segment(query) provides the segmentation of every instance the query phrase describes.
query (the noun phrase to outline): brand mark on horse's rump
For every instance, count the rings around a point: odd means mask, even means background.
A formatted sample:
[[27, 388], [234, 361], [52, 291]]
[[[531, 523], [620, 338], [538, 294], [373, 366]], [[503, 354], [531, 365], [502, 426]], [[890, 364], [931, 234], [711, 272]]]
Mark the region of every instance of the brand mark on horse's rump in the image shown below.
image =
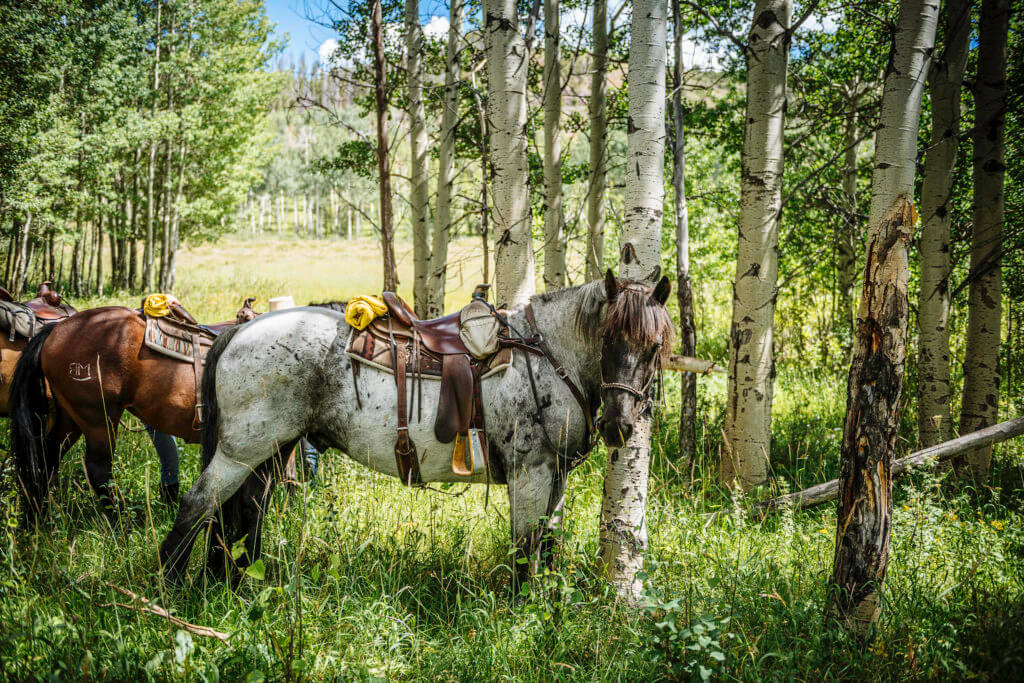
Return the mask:
[[71, 362], [68, 366], [68, 374], [74, 381], [86, 381], [91, 380], [91, 363], [85, 363]]

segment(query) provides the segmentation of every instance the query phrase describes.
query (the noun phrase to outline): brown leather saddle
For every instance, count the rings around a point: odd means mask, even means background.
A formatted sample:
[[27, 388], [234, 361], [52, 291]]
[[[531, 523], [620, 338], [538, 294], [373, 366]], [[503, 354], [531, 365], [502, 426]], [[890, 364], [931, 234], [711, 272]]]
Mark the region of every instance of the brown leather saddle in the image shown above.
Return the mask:
[[6, 328], [9, 334], [9, 340], [14, 341], [16, 337], [30, 338], [47, 325], [56, 323], [77, 313], [76, 309], [63, 301], [61, 296], [53, 290], [51, 281], [45, 281], [38, 286], [36, 298], [21, 303], [16, 302], [8, 290], [0, 287], [0, 328]]
[[247, 298], [234, 320], [208, 325], [202, 325], [178, 302], [169, 303], [170, 314], [163, 317], [152, 317], [139, 310], [146, 323], [146, 330], [144, 336], [144, 345], [159, 354], [181, 361], [191, 363], [193, 367], [195, 386], [195, 416], [193, 422], [193, 428], [198, 430], [201, 423], [201, 384], [202, 370], [207, 353], [220, 333], [229, 327], [249, 321], [260, 314], [250, 307], [255, 298]]
[[[488, 358], [479, 360], [472, 357], [459, 335], [459, 312], [431, 320], [420, 320], [402, 299], [394, 292], [384, 292], [382, 298], [388, 308], [388, 314], [373, 320], [367, 328], [352, 335], [347, 350], [348, 355], [358, 361], [394, 373], [396, 383], [397, 437], [395, 448], [396, 463], [401, 479], [409, 485], [422, 483], [416, 449], [409, 435], [408, 425], [415, 407], [418, 422], [422, 417], [422, 380], [440, 378], [440, 395], [434, 418], [434, 435], [440, 443], [454, 443], [452, 467], [456, 474], [467, 477], [488, 467], [480, 380], [508, 368], [512, 361], [512, 348], [503, 348]], [[357, 379], [359, 363], [353, 363], [353, 374]], [[478, 451], [482, 461], [475, 461]], [[468, 463], [466, 452], [472, 454]], [[470, 443], [471, 451], [463, 447]]]

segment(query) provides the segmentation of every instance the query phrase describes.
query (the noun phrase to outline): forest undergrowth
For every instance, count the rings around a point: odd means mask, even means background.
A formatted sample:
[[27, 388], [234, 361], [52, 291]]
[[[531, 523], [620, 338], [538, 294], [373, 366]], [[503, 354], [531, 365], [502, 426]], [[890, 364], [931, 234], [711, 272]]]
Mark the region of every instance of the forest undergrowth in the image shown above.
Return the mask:
[[[992, 486], [975, 491], [947, 481], [933, 470], [897, 481], [891, 558], [880, 625], [869, 648], [853, 641], [823, 619], [836, 527], [834, 505], [779, 513], [764, 520], [714, 483], [724, 405], [724, 378], [710, 376], [699, 383], [698, 459], [689, 467], [675, 460], [677, 379], [669, 377], [653, 450], [648, 523], [650, 532], [645, 601], [640, 611], [622, 606], [597, 572], [595, 563], [604, 460], [603, 447], [569, 477], [566, 523], [554, 565], [522, 595], [511, 600], [507, 498], [503, 489], [475, 487], [460, 496], [408, 489], [331, 451], [324, 458], [316, 486], [276, 490], [267, 517], [262, 560], [234, 588], [207, 580], [194, 557], [188, 586], [165, 594], [157, 577], [155, 548], [173, 522], [174, 510], [157, 501], [158, 464], [151, 446], [134, 418], [123, 426], [113, 476], [128, 506], [121, 524], [109, 525], [84, 482], [81, 444], [62, 462], [60, 499], [40, 532], [21, 530], [10, 460], [5, 449], [0, 497], [0, 677], [83, 680], [246, 680], [375, 678], [465, 680], [522, 679], [870, 679], [1013, 678], [1024, 663], [1024, 468], [1024, 447], [1010, 443], [1000, 447]], [[782, 365], [776, 386], [773, 449], [776, 489], [792, 490], [837, 476], [845, 394], [844, 377]], [[197, 252], [181, 256], [185, 304], [202, 320], [228, 318], [244, 296], [291, 293], [299, 303], [332, 297], [325, 273], [255, 267], [211, 274]], [[142, 611], [114, 587], [149, 598], [185, 621], [225, 632], [228, 642], [193, 635]], [[183, 484], [197, 476], [197, 448], [189, 445], [182, 460]], [[907, 409], [901, 454], [910, 450], [914, 419]], [[136, 302], [117, 295], [87, 304]]]

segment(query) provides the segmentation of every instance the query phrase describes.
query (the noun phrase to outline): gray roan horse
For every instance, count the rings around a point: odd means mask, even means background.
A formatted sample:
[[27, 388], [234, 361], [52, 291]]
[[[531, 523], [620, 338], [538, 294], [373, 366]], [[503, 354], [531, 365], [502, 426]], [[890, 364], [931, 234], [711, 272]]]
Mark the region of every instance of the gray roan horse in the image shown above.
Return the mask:
[[[350, 359], [344, 352], [351, 329], [340, 312], [320, 308], [297, 308], [265, 315], [221, 335], [209, 353], [203, 384], [204, 422], [202, 442], [204, 469], [180, 506], [176, 522], [160, 548], [160, 562], [167, 581], [180, 581], [199, 529], [219, 505], [208, 540], [208, 568], [215, 576], [238, 576], [234, 571], [259, 557], [262, 522], [276, 460], [290, 452], [301, 435], [306, 435], [319, 450], [334, 446], [369, 468], [399, 477], [395, 458], [396, 388], [393, 376], [364, 365], [354, 383]], [[511, 533], [518, 553], [511, 584], [516, 591], [552, 544], [549, 528], [560, 522], [568, 470], [590, 449], [589, 423], [603, 399], [604, 411], [597, 427], [608, 446], [621, 446], [642, 410], [650, 410], [654, 382], [671, 342], [672, 324], [664, 304], [671, 288], [667, 277], [658, 282], [619, 280], [609, 270], [605, 280], [533, 297], [531, 304], [537, 329], [589, 408], [588, 417], [549, 359], [516, 350], [513, 364], [503, 373], [483, 380], [482, 389], [493, 481], [509, 486]], [[419, 452], [421, 478], [426, 482], [470, 481], [451, 472], [451, 446], [435, 441], [431, 416], [408, 426]], [[532, 328], [523, 308], [507, 316], [512, 328], [525, 334]], [[422, 405], [438, 405], [436, 382], [424, 382]], [[244, 537], [247, 551], [236, 564], [225, 551]]]

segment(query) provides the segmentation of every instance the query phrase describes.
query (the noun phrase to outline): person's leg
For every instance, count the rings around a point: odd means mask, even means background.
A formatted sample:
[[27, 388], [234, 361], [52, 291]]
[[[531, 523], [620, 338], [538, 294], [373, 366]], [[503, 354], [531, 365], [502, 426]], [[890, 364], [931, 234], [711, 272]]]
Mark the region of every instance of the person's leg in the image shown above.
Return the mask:
[[176, 439], [172, 436], [157, 430], [147, 425], [146, 430], [157, 452], [160, 463], [160, 493], [161, 499], [168, 503], [177, 503], [179, 494], [179, 453]]
[[305, 468], [309, 482], [312, 486], [315, 483], [318, 470], [318, 463], [319, 453], [306, 438], [301, 438], [300, 443], [301, 454], [305, 464]]

